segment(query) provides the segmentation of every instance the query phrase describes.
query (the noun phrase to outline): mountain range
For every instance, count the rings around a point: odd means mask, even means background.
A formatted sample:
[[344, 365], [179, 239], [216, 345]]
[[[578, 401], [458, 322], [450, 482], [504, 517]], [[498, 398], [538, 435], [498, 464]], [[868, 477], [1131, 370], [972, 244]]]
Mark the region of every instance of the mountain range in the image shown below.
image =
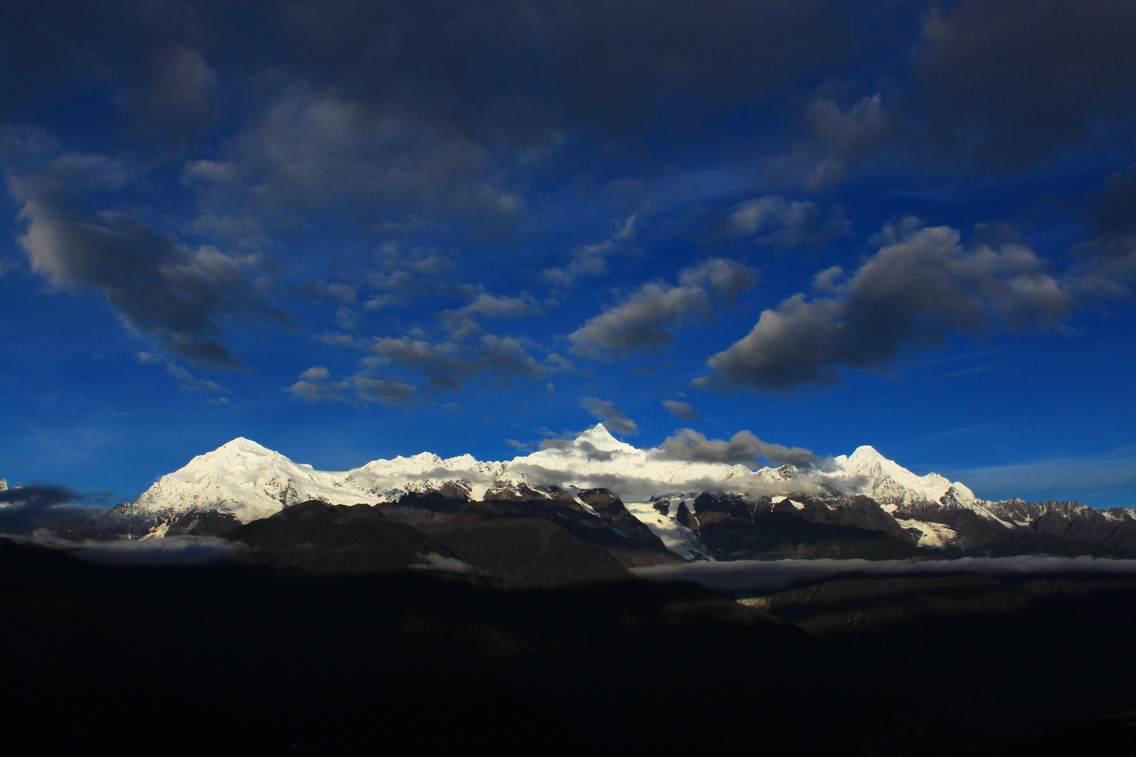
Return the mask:
[[[344, 527], [343, 507], [363, 505], [386, 523], [410, 527], [427, 538], [414, 551], [420, 561], [453, 560], [460, 564], [469, 552], [479, 552], [482, 565], [506, 548], [489, 537], [517, 539], [517, 532], [503, 533], [520, 521], [539, 530], [552, 524], [580, 544], [601, 549], [625, 567], [669, 560], [713, 560], [842, 557], [890, 558], [929, 555], [1081, 554], [1127, 556], [1136, 554], [1136, 509], [1098, 510], [1079, 503], [981, 499], [966, 485], [934, 473], [917, 475], [868, 446], [806, 466], [753, 467], [703, 459], [679, 459], [667, 448], [639, 449], [614, 437], [601, 423], [573, 438], [507, 461], [480, 461], [469, 455], [444, 458], [429, 452], [372, 461], [348, 471], [321, 471], [240, 437], [160, 478], [134, 502], [116, 509], [150, 522], [147, 539], [179, 534], [261, 534], [260, 521], [299, 518], [299, 504], [324, 528]], [[464, 549], [451, 548], [459, 524], [465, 540]], [[358, 528], [366, 520], [351, 518]]]

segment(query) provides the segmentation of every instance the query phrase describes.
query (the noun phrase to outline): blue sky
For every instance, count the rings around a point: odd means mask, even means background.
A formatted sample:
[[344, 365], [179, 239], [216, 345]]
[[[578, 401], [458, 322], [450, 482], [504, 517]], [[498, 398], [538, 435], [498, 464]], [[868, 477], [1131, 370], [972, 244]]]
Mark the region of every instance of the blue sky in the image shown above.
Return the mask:
[[374, 4], [345, 1], [331, 4], [119, 4], [109, 9], [11, 2], [0, 23], [0, 160], [6, 188], [0, 214], [0, 339], [5, 355], [0, 378], [0, 477], [64, 484], [104, 502], [126, 500], [192, 456], [242, 434], [323, 469], [424, 449], [499, 460], [602, 419], [638, 446], [654, 446], [683, 426], [720, 439], [747, 428], [767, 441], [838, 455], [866, 442], [911, 468], [963, 478], [983, 497], [1073, 498], [1099, 505], [1136, 505], [1136, 342], [1132, 287], [1136, 282], [1136, 9], [1124, 2], [955, 2], [647, 3], [555, 2]]

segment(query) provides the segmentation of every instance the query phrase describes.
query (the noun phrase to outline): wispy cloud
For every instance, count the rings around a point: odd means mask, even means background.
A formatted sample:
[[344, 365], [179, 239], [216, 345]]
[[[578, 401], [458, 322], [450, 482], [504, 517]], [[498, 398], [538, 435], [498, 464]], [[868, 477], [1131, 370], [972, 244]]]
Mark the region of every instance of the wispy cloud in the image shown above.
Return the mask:
[[1136, 447], [1123, 447], [1096, 455], [1063, 455], [1023, 462], [955, 470], [951, 476], [965, 482], [981, 496], [993, 499], [1018, 497], [1038, 499], [1090, 497], [1100, 501], [1093, 504], [1113, 504], [1119, 506], [1135, 506], [1136, 502], [1117, 501], [1122, 493], [1136, 488]]

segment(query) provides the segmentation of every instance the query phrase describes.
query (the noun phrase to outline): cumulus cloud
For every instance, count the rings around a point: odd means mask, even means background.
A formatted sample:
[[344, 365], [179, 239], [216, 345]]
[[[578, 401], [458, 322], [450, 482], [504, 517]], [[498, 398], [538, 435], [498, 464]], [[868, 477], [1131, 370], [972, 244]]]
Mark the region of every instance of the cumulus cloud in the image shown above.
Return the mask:
[[641, 286], [620, 304], [595, 316], [568, 336], [573, 352], [590, 357], [618, 358], [634, 352], [656, 350], [671, 343], [677, 326], [693, 317], [710, 312], [716, 296], [729, 301], [756, 282], [757, 273], [748, 266], [726, 259], [711, 259], [700, 265], [681, 271], [678, 286], [657, 282], [649, 282]]
[[408, 337], [379, 337], [372, 342], [371, 349], [379, 357], [396, 365], [432, 375], [451, 375], [464, 373], [466, 364], [462, 358], [459, 345], [448, 342], [439, 343]]
[[503, 379], [509, 377], [536, 379], [543, 377], [550, 371], [563, 369], [563, 359], [552, 352], [544, 362], [540, 362], [530, 354], [524, 342], [518, 338], [485, 333], [470, 341], [447, 340], [437, 341], [409, 336], [377, 338], [371, 342], [370, 349], [374, 354], [370, 360], [376, 364], [391, 364], [423, 374], [431, 385], [438, 389], [449, 390], [457, 389], [470, 379], [483, 375]]
[[691, 405], [683, 401], [667, 399], [661, 402], [662, 406], [675, 417], [689, 421], [694, 421], [698, 420], [698, 415]]
[[602, 275], [608, 271], [607, 261], [609, 257], [621, 251], [635, 236], [638, 219], [638, 214], [631, 214], [607, 237], [597, 242], [583, 245], [572, 250], [569, 263], [562, 267], [547, 268], [541, 272], [542, 279], [551, 284], [564, 287], [571, 285], [582, 277]]
[[580, 404], [594, 416], [602, 421], [609, 427], [619, 433], [627, 435], [637, 434], [639, 430], [638, 424], [628, 416], [612, 402], [592, 397], [584, 397]]
[[803, 467], [811, 465], [818, 459], [810, 450], [797, 447], [789, 447], [761, 440], [749, 430], [741, 430], [728, 440], [707, 439], [702, 433], [686, 428], [665, 439], [659, 446], [657, 456], [666, 459], [700, 462], [752, 465], [759, 459], [767, 461], [772, 464], [790, 464]]
[[482, 291], [473, 300], [461, 308], [443, 311], [439, 317], [455, 338], [463, 338], [476, 333], [479, 329], [476, 319], [500, 319], [517, 318], [535, 314], [541, 311], [539, 307], [528, 295], [516, 296], [499, 296]]
[[288, 387], [288, 392], [299, 398], [313, 402], [344, 402], [363, 405], [375, 403], [391, 406], [403, 405], [413, 399], [417, 391], [413, 385], [399, 381], [371, 376], [364, 371], [342, 380], [332, 380], [330, 371], [322, 366], [312, 366], [301, 373], [294, 384]]
[[836, 238], [848, 235], [851, 230], [850, 224], [842, 209], [838, 208], [830, 213], [825, 213], [815, 203], [805, 200], [790, 200], [778, 195], [766, 195], [741, 202], [730, 209], [727, 216], [726, 227], [729, 234], [736, 237], [753, 238], [756, 242], [783, 247], [821, 247]]
[[1066, 284], [1048, 273], [1046, 262], [1021, 243], [1007, 243], [996, 249], [984, 245], [971, 250], [962, 246], [959, 232], [949, 227], [919, 227], [909, 224], [901, 228], [888, 228], [882, 236], [885, 245], [830, 296], [814, 300], [800, 293], [763, 312], [748, 335], [707, 361], [717, 381], [764, 391], [786, 391], [800, 385], [830, 383], [838, 380], [840, 367], [881, 371], [910, 349], [934, 347], [955, 330], [974, 335], [997, 329], [1010, 330], [1056, 327], [1076, 304]]

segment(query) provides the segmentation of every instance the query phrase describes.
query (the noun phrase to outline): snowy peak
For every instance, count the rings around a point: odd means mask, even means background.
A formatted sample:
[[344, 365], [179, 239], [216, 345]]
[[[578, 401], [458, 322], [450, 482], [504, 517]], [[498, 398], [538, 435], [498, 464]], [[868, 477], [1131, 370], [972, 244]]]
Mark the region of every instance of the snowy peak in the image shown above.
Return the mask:
[[878, 463], [892, 462], [885, 457], [871, 445], [859, 445], [847, 459], [863, 465]]
[[240, 451], [256, 453], [269, 453], [278, 454], [255, 441], [242, 436], [238, 436], [218, 447], [215, 451]]
[[285, 507], [310, 499], [319, 499], [336, 504], [353, 504], [366, 501], [366, 494], [344, 487], [335, 475], [314, 470], [311, 466], [298, 464], [283, 455], [244, 437], [238, 437], [207, 453], [195, 457], [180, 469], [158, 479], [135, 503], [140, 509], [159, 513], [177, 513], [199, 510], [213, 510], [230, 513], [243, 521], [269, 516]]
[[578, 435], [574, 441], [575, 445], [579, 446], [590, 445], [598, 451], [609, 452], [638, 452], [637, 448], [632, 445], [622, 442], [612, 435], [602, 422], [597, 424]]
[[259, 457], [264, 458], [269, 457], [286, 458], [281, 454], [245, 437], [236, 437], [210, 452], [200, 456], [211, 459], [225, 459], [247, 457]]
[[950, 493], [961, 501], [972, 502], [976, 499], [969, 488], [933, 472], [922, 476], [916, 474], [883, 455], [871, 445], [863, 445], [856, 448], [851, 455], [834, 457], [834, 478], [846, 482], [854, 492], [870, 496], [885, 504], [908, 507], [914, 504], [929, 502], [937, 503]]
[[237, 437], [210, 451], [197, 456], [189, 461], [182, 471], [192, 470], [205, 472], [213, 471], [247, 469], [251, 467], [260, 468], [267, 466], [293, 466], [297, 465], [284, 455], [245, 437]]

